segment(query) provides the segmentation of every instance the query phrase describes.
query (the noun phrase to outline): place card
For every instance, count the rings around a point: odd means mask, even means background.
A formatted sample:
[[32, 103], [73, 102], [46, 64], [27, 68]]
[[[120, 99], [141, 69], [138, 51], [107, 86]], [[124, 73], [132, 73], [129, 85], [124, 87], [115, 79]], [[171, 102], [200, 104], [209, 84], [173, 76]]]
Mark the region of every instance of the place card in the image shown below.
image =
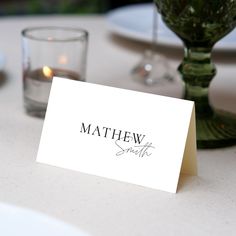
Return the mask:
[[47, 110], [37, 157], [38, 162], [116, 180], [175, 193], [177, 189], [180, 172], [193, 175], [197, 174], [196, 161], [196, 144], [194, 103], [190, 101], [162, 96], [116, 88], [60, 78], [54, 78], [52, 86]]

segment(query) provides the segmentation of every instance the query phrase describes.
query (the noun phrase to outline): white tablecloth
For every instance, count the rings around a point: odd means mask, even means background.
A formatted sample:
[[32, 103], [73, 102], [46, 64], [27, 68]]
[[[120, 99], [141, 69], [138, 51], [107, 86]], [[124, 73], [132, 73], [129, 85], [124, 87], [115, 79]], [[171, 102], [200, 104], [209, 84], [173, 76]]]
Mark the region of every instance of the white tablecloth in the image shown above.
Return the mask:
[[[5, 71], [8, 79], [0, 85], [0, 201], [33, 209], [63, 220], [76, 226], [94, 235], [108, 236], [133, 235], [151, 236], [162, 235], [236, 235], [236, 147], [211, 150], [198, 150], [198, 165], [199, 173], [198, 177], [181, 177], [178, 194], [173, 194], [132, 185], [36, 163], [35, 161], [42, 128], [43, 120], [27, 116], [23, 111], [22, 91], [21, 53], [20, 34], [21, 29], [29, 26], [48, 25], [61, 25], [86, 28], [90, 34], [87, 74], [87, 80], [91, 82], [148, 92], [178, 97], [182, 95], [182, 87], [181, 83], [164, 86], [146, 87], [130, 78], [130, 71], [139, 60], [143, 51], [148, 45], [113, 36], [107, 30], [105, 18], [101, 16], [85, 16], [81, 17], [72, 16], [30, 17], [0, 18], [0, 51], [6, 55]], [[218, 74], [211, 87], [211, 101], [217, 107], [222, 107], [227, 110], [236, 112], [234, 96], [236, 85], [235, 75], [236, 71], [236, 52], [216, 53], [214, 57], [218, 68]], [[172, 61], [173, 66], [177, 66], [182, 56], [182, 50], [164, 47], [159, 49]], [[95, 99], [91, 93], [91, 99]]]

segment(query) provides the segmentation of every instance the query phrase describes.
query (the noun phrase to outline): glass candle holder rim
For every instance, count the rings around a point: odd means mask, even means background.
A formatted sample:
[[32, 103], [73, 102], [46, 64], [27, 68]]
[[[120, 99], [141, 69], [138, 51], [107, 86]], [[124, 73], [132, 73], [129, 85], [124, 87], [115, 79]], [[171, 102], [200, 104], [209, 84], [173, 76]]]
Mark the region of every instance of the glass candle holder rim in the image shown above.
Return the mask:
[[[82, 28], [69, 27], [63, 26], [37, 26], [35, 27], [28, 27], [23, 29], [21, 33], [23, 37], [33, 40], [37, 41], [41, 41], [50, 42], [48, 41], [57, 42], [71, 42], [80, 40], [87, 39], [89, 34], [88, 31]], [[62, 38], [48, 36], [46, 37], [35, 35], [34, 36], [33, 32], [40, 31], [47, 31], [45, 30], [56, 31], [73, 32], [77, 33], [77, 35], [69, 36]]]

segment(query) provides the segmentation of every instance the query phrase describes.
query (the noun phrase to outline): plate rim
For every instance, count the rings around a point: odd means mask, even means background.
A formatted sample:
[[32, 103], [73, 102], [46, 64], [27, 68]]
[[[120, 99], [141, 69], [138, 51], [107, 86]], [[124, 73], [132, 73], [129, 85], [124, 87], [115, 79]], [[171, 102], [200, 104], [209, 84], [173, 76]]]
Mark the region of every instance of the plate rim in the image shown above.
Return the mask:
[[[64, 229], [65, 231], [68, 230], [68, 235], [81, 236], [89, 236], [89, 234], [76, 226], [72, 224], [66, 222], [58, 218], [51, 216], [40, 211], [29, 208], [24, 206], [20, 206], [8, 203], [2, 202], [0, 202], [0, 220], [4, 213], [8, 218], [6, 219], [10, 222], [11, 220], [16, 222], [17, 219], [19, 219], [19, 213], [22, 217], [20, 219], [26, 220], [25, 219], [26, 216], [29, 216], [31, 221], [30, 221], [34, 226], [37, 225], [39, 226], [43, 224], [45, 226], [49, 225], [49, 223], [54, 226], [51, 228], [57, 228], [60, 230]], [[26, 230], [22, 233], [26, 233], [28, 234]], [[33, 232], [27, 231], [31, 234]], [[49, 235], [50, 234], [46, 234], [45, 236]], [[3, 222], [0, 222], [0, 226], [1, 224]], [[29, 221], [28, 217], [27, 220]], [[19, 229], [19, 227], [16, 228]]]

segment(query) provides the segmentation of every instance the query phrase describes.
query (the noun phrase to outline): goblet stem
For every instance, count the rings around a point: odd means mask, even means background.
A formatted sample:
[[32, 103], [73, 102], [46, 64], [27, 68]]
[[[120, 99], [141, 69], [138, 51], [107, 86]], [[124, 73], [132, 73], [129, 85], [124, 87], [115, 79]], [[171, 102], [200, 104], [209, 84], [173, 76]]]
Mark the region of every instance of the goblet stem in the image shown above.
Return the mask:
[[208, 93], [209, 84], [215, 75], [216, 71], [215, 65], [211, 61], [211, 48], [189, 47], [185, 48], [184, 60], [178, 68], [183, 77], [185, 84], [185, 93], [184, 98], [186, 99], [195, 101], [195, 105], [196, 113], [197, 117], [201, 118], [211, 116], [213, 112], [209, 104]]
[[209, 103], [208, 91], [210, 83], [216, 73], [216, 69], [214, 65], [211, 60], [211, 52], [212, 48], [192, 47], [186, 47], [183, 61], [178, 69], [182, 75], [183, 79], [185, 83], [185, 91], [184, 98], [195, 102], [196, 115], [197, 135], [197, 142], [198, 148], [209, 148], [222, 147], [232, 145], [236, 143], [236, 128], [235, 117], [228, 117], [226, 113], [216, 114], [211, 107]]

